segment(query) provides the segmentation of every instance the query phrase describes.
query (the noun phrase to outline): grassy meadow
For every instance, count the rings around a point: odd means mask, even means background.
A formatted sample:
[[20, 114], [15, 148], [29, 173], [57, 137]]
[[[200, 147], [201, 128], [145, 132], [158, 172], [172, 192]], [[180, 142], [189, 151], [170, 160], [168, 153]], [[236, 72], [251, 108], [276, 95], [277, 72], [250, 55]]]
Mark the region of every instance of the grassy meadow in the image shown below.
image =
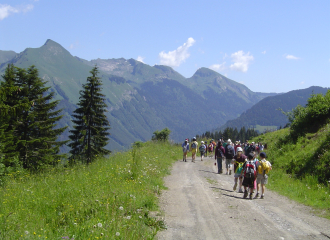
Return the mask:
[[329, 145], [330, 147], [330, 124], [328, 124], [315, 133], [311, 133], [299, 138], [296, 142], [286, 142], [289, 132], [288, 128], [264, 134], [252, 139], [255, 141], [259, 141], [263, 143], [267, 143], [268, 147], [265, 151], [267, 154], [267, 159], [273, 164], [273, 170], [269, 173], [270, 177], [266, 188], [273, 190], [296, 201], [314, 208], [316, 214], [330, 219], [330, 186], [328, 182], [320, 183], [319, 179], [324, 176], [319, 176], [322, 172], [320, 169], [330, 167], [326, 164], [330, 158]]
[[71, 168], [58, 168], [52, 169], [47, 172], [34, 175], [20, 172], [7, 176], [0, 192], [0, 239], [152, 239], [158, 230], [163, 227], [163, 222], [151, 217], [149, 212], [158, 210], [158, 200], [157, 196], [164, 187], [163, 182], [163, 177], [170, 173], [170, 166], [176, 160], [181, 158], [181, 149], [167, 143], [146, 142], [126, 153], [117, 153], [106, 159], [99, 159], [91, 165], [78, 165]]

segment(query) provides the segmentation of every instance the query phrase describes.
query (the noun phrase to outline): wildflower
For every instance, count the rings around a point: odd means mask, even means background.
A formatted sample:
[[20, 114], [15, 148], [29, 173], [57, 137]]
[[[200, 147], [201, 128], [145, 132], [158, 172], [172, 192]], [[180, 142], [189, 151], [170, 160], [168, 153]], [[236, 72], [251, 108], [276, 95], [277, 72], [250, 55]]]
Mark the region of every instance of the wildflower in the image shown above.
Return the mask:
[[27, 231], [23, 232], [27, 235], [29, 234], [29, 231]]
[[140, 219], [142, 219], [142, 216], [139, 216]]
[[119, 208], [119, 210], [123, 210], [124, 209], [121, 205]]
[[120, 236], [120, 233], [118, 232], [116, 232], [116, 236]]
[[97, 225], [98, 227], [102, 227], [102, 223], [98, 223]]
[[105, 234], [101, 233], [101, 237], [102, 236]]
[[127, 216], [126, 219], [130, 220], [131, 218], [131, 216]]

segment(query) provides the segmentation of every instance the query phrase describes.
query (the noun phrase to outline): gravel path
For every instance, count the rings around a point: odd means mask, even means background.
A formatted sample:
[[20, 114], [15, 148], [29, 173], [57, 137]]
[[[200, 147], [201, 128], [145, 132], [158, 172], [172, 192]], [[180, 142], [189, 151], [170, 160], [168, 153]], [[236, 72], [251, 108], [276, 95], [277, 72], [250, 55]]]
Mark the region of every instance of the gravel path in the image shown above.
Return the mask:
[[282, 196], [270, 191], [266, 187], [265, 199], [256, 199], [252, 200], [242, 199], [242, 193], [234, 192], [232, 189], [234, 181], [233, 175], [216, 174], [217, 169], [214, 165], [214, 159], [207, 158], [202, 161], [198, 157], [194, 164], [189, 158], [186, 162], [179, 161], [174, 164], [170, 175], [165, 178], [165, 184], [169, 189], [162, 192], [160, 199], [161, 208], [164, 213], [164, 220], [168, 230], [159, 231], [156, 237], [160, 240], [167, 239], [246, 239], [330, 239], [330, 221], [313, 215], [310, 208], [294, 202]]

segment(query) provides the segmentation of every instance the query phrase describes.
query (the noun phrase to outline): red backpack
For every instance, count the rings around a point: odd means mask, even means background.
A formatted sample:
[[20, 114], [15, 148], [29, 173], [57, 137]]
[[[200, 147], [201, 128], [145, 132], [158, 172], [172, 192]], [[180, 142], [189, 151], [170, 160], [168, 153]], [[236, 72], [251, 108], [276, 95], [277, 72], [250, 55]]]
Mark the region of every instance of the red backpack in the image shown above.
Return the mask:
[[247, 161], [244, 169], [244, 177], [247, 178], [255, 178], [256, 174], [256, 169], [255, 165], [253, 161]]

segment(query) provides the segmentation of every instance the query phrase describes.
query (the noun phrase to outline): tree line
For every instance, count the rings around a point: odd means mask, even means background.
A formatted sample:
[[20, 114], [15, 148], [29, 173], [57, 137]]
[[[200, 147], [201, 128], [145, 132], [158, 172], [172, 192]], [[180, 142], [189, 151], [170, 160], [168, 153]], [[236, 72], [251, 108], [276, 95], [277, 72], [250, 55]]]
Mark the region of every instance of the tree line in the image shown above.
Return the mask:
[[60, 100], [54, 100], [54, 92], [50, 91], [50, 87], [45, 86], [47, 82], [40, 78], [38, 70], [34, 65], [26, 69], [17, 67], [10, 63], [2, 76], [3, 80], [0, 85], [0, 174], [11, 169], [21, 168], [36, 170], [51, 165], [55, 166], [66, 156], [59, 153], [62, 145], [69, 143], [71, 156], [68, 162], [73, 163], [78, 161], [84, 163], [91, 163], [97, 155], [102, 156], [111, 152], [105, 148], [109, 140], [109, 134], [110, 124], [105, 115], [106, 110], [105, 97], [101, 92], [102, 88], [102, 83], [99, 77], [97, 76], [99, 72], [96, 66], [90, 71], [91, 75], [87, 79], [86, 83], [82, 85], [83, 89], [80, 92], [78, 107], [72, 114], [74, 126], [68, 141], [57, 141], [58, 137], [65, 131], [67, 127], [58, 127], [57, 122], [64, 116], [61, 115], [62, 109], [57, 109]]
[[215, 140], [223, 138], [225, 140], [230, 139], [233, 141], [238, 141], [243, 142], [259, 135], [257, 131], [252, 128], [247, 128], [247, 130], [244, 126], [239, 130], [239, 132], [237, 128], [228, 127], [223, 130], [212, 132], [208, 131], [204, 133], [201, 135], [197, 135], [196, 138], [199, 139], [215, 139]]

